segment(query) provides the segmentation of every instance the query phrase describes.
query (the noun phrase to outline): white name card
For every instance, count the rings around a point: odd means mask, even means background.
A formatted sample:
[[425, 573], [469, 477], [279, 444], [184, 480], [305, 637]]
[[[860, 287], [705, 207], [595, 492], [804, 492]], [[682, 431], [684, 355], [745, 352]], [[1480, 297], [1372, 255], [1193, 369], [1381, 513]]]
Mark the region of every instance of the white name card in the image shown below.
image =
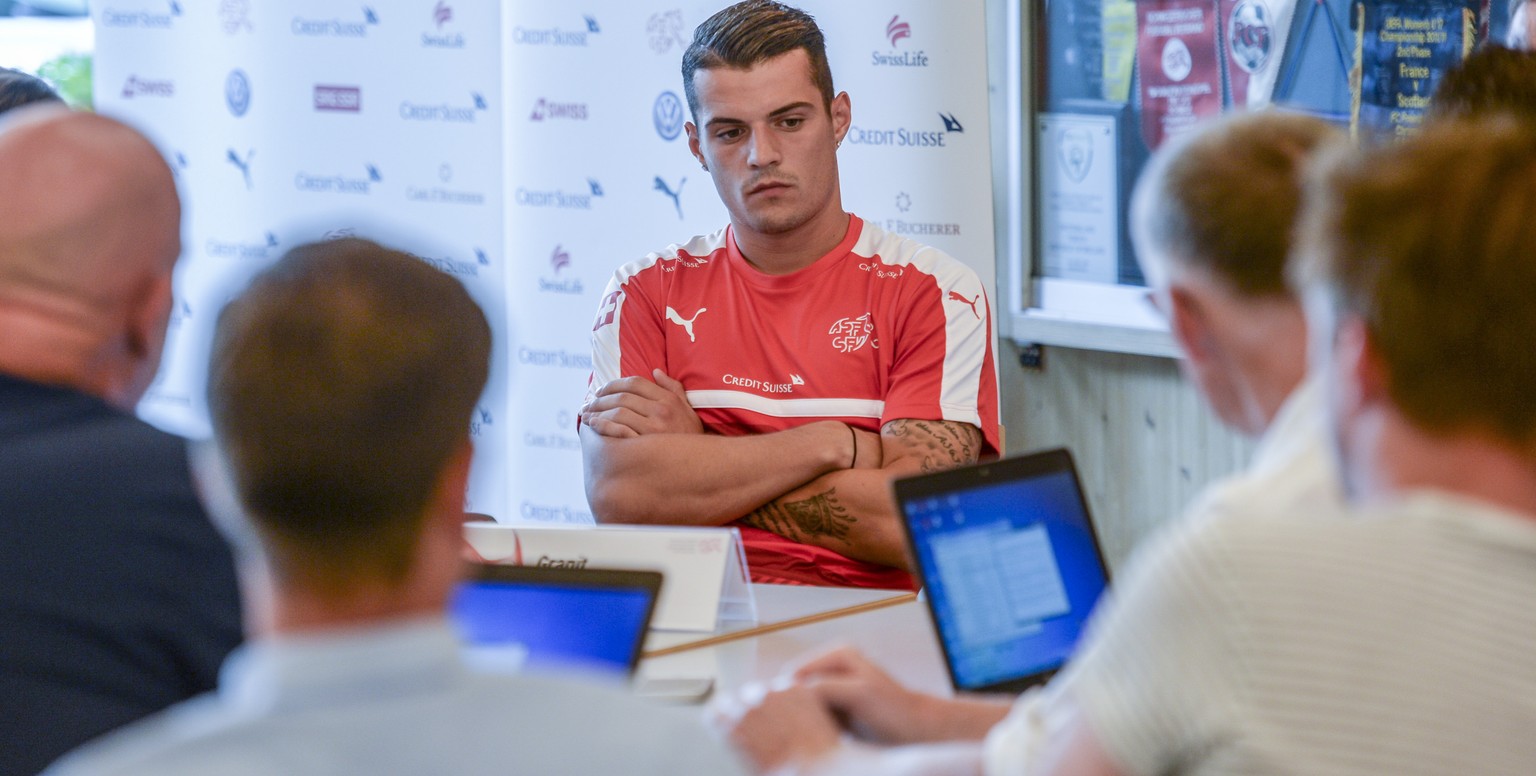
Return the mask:
[[597, 526], [593, 527], [508, 525], [486, 522], [465, 523], [465, 541], [487, 562], [529, 566], [657, 570], [665, 576], [651, 627], [665, 630], [714, 631], [722, 620], [756, 622], [756, 610], [738, 530], [732, 527]]

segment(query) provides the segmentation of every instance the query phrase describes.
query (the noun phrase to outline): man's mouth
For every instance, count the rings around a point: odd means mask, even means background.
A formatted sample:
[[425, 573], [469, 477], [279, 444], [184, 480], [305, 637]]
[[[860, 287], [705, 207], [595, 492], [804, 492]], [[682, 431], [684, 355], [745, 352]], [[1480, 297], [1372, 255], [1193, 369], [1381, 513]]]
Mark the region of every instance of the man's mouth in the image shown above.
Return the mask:
[[751, 186], [746, 193], [748, 196], [790, 188], [792, 184], [782, 181], [772, 180], [774, 181], [764, 181]]

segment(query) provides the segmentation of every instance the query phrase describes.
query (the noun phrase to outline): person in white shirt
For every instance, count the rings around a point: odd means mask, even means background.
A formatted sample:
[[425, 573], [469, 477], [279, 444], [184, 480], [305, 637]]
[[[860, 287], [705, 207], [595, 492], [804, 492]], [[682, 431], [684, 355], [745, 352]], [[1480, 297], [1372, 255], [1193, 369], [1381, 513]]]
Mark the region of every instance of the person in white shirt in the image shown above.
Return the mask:
[[200, 458], [203, 478], [224, 482], [239, 504], [220, 509], [240, 556], [253, 638], [225, 663], [217, 690], [90, 744], [54, 765], [57, 774], [273, 774], [740, 773], [735, 757], [691, 713], [652, 707], [615, 688], [528, 677], [474, 674], [466, 669], [444, 610], [461, 573], [462, 507], [472, 454], [469, 419], [486, 382], [492, 337], [485, 317], [460, 283], [413, 257], [363, 240], [347, 239], [298, 247], [255, 280], [221, 315], [214, 337], [208, 396], [217, 452]]
[[[1313, 369], [1323, 376], [1329, 431], [1353, 513], [1341, 509], [1281, 510], [1239, 519], [1182, 522], [1136, 556], [1078, 658], [1037, 702], [1019, 709], [1033, 735], [986, 753], [990, 773], [1152, 774], [1156, 773], [1527, 774], [1536, 769], [1536, 662], [1530, 654], [1536, 619], [1528, 600], [1536, 581], [1536, 370], [1527, 335], [1536, 325], [1536, 268], [1528, 254], [1536, 232], [1536, 130], [1509, 120], [1436, 125], [1402, 144], [1342, 155], [1317, 176], [1303, 216], [1294, 272], [1307, 304]], [[922, 752], [893, 755], [824, 745], [825, 708], [811, 682], [754, 707], [780, 741], [808, 741], [820, 751], [788, 748], [780, 763], [855, 773], [877, 763], [914, 764]], [[951, 756], [946, 765], [979, 771], [984, 762]]]
[[[1261, 439], [1247, 470], [1208, 487], [1187, 514], [1189, 519], [1250, 511], [1257, 506], [1336, 503], [1342, 498], [1326, 446], [1319, 385], [1306, 379], [1306, 333], [1301, 303], [1286, 283], [1285, 270], [1291, 227], [1300, 205], [1301, 171], [1314, 152], [1339, 138], [1338, 131], [1320, 120], [1276, 112], [1258, 112], [1220, 120], [1169, 144], [1147, 164], [1133, 196], [1132, 234], [1154, 303], [1166, 314], [1182, 353], [1181, 368], [1226, 426]], [[896, 745], [950, 740], [980, 742], [1011, 710], [1003, 699], [973, 698], [943, 699], [907, 692], [854, 650], [839, 649], [804, 663], [797, 675], [818, 681], [821, 696], [855, 733], [879, 743]], [[1013, 728], [1017, 715], [993, 736], [1028, 734]]]

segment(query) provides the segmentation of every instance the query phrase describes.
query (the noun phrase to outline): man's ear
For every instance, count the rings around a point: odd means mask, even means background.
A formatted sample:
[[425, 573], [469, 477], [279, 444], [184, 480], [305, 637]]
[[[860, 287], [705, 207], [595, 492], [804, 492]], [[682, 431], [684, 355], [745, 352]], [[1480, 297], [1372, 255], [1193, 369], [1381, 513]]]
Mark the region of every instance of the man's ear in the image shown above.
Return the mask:
[[703, 154], [699, 134], [698, 127], [691, 121], [686, 121], [684, 127], [688, 140], [688, 148], [704, 170], [708, 170], [707, 162]]
[[1170, 329], [1186, 359], [1196, 365], [1205, 365], [1211, 362], [1215, 354], [1215, 344], [1210, 331], [1210, 316], [1196, 295], [1183, 287], [1173, 285], [1165, 298]]
[[841, 92], [835, 97], [830, 105], [830, 113], [836, 142], [840, 144], [845, 137], [851, 125], [851, 100], [847, 92]]
[[128, 330], [126, 334], [128, 351], [136, 358], [154, 357], [157, 361], [164, 342], [174, 298], [172, 273], [165, 272], [148, 279], [135, 300], [133, 309], [129, 311]]
[[1357, 317], [1348, 317], [1339, 321], [1333, 340], [1332, 364], [1339, 376], [1344, 394], [1355, 407], [1373, 406], [1390, 401], [1390, 377], [1379, 349], [1366, 324]]

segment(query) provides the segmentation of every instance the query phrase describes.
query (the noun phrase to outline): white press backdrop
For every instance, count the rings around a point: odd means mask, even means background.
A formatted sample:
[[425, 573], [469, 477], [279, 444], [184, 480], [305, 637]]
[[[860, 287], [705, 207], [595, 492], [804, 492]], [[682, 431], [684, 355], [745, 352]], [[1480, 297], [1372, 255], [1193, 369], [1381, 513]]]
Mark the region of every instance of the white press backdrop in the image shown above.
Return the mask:
[[[498, 343], [489, 386], [472, 425], [478, 453], [466, 504], [504, 520], [589, 523], [574, 419], [590, 370], [589, 337], [600, 292], [618, 265], [724, 224], [727, 218], [708, 177], [687, 152], [679, 60], [694, 27], [725, 2], [379, 0], [369, 3], [333, 0], [106, 0], [97, 7], [96, 108], [139, 126], [156, 141], [176, 171], [185, 204], [184, 255], [177, 276], [177, 309], [160, 378], [139, 409], [151, 422], [194, 437], [208, 433], [203, 391], [208, 336], [221, 306], [258, 270], [298, 243], [346, 234], [371, 237], [415, 253], [461, 279], [488, 314]], [[844, 205], [867, 220], [939, 247], [973, 266], [992, 287], [994, 251], [983, 0], [804, 1], [826, 33], [836, 87], [852, 95], [853, 129], [840, 152]]]

